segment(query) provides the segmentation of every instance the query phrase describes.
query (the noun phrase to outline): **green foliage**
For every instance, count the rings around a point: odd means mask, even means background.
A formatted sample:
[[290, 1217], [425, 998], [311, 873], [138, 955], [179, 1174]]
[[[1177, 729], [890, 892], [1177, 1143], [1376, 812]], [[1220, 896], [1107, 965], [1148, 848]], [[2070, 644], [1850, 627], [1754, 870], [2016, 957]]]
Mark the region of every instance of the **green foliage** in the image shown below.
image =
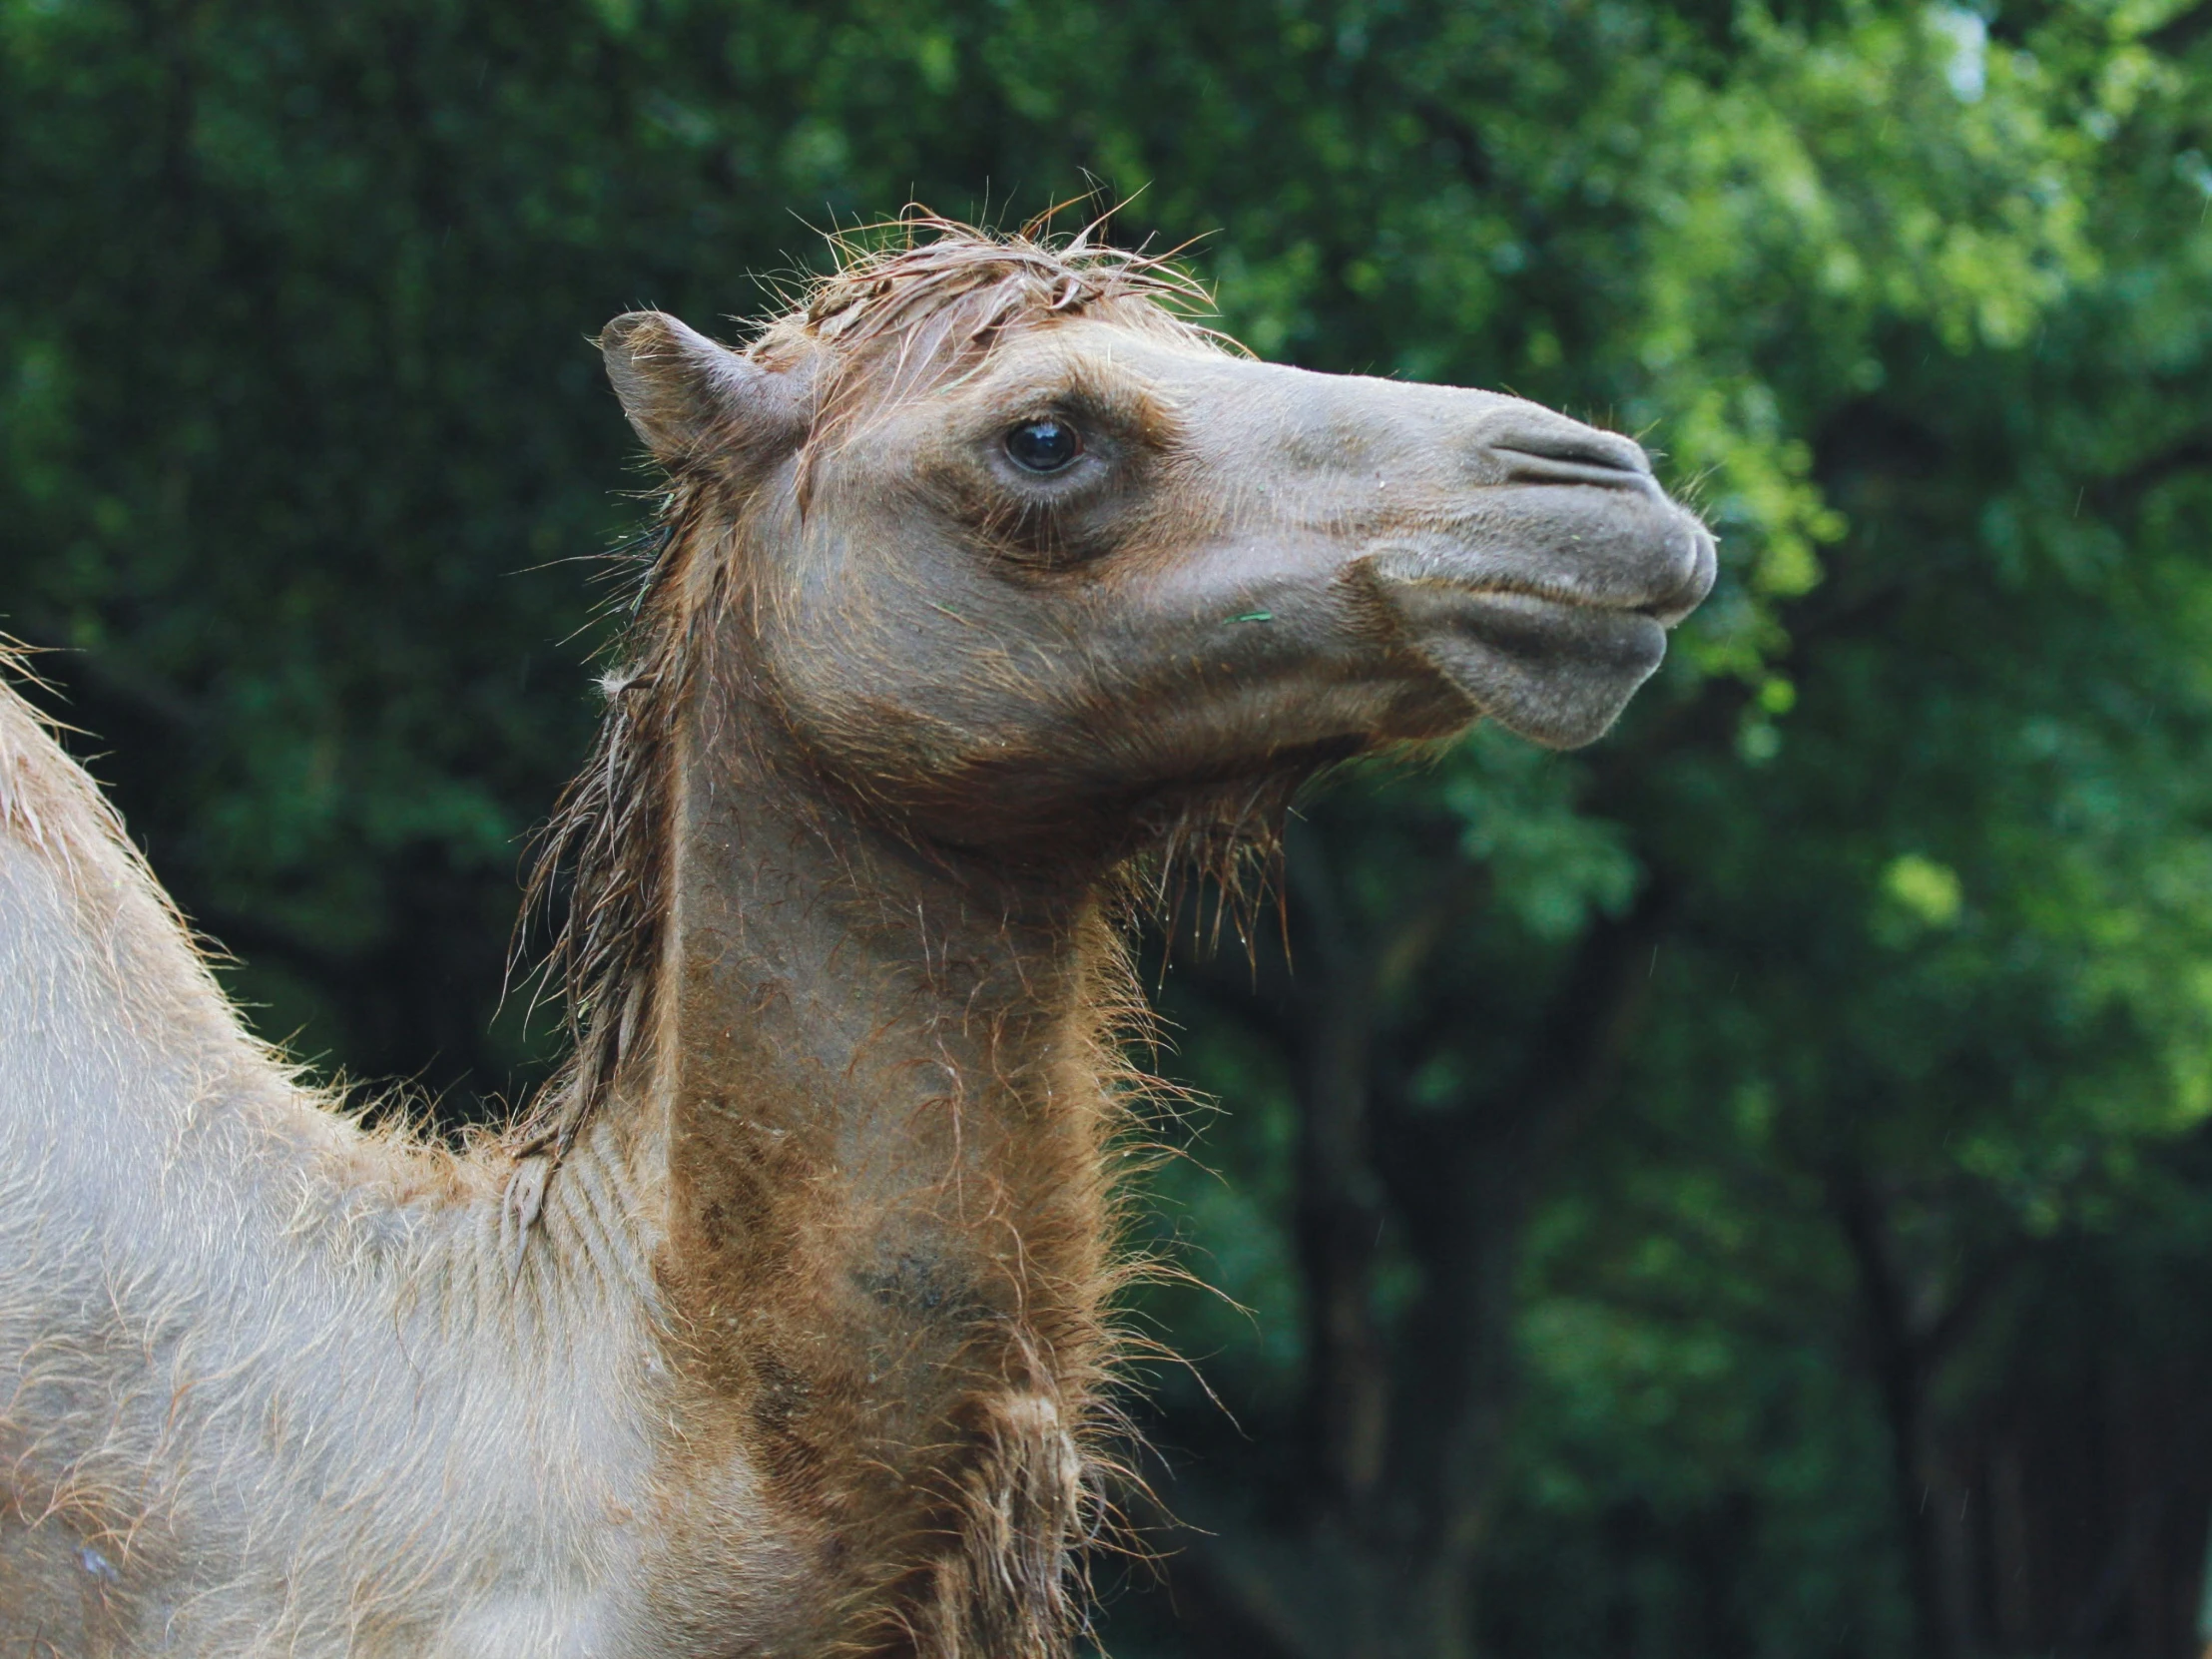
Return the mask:
[[[1186, 1374], [1164, 1375], [1157, 1438], [1189, 1452], [1185, 1487], [1244, 1531], [1172, 1568], [1242, 1614], [1194, 1636], [1140, 1595], [1117, 1615], [1132, 1651], [1356, 1651], [1322, 1614], [1264, 1641], [1267, 1572], [1221, 1567], [1246, 1533], [1315, 1584], [1440, 1549], [1422, 1464], [1464, 1498], [1479, 1639], [1496, 1653], [1693, 1655], [2183, 1649], [2212, 1461], [2186, 1401], [2212, 1379], [2202, 1285], [2212, 1282], [2212, 572], [2201, 551], [2212, 512], [2212, 14], [2172, 0], [2025, 0], [2018, 6], [1418, 1], [556, 0], [533, 6], [403, 0], [304, 10], [253, 0], [0, 0], [0, 624], [38, 644], [164, 877], [242, 960], [234, 979], [271, 1033], [364, 1075], [416, 1077], [460, 1118], [543, 1063], [517, 1000], [494, 1023], [520, 844], [584, 743], [596, 554], [623, 534], [640, 481], [586, 336], [624, 308], [750, 315], [819, 227], [898, 207], [1019, 216], [1102, 185], [1124, 237], [1193, 244], [1233, 333], [1309, 366], [1502, 386], [1642, 435], [1722, 534], [1724, 581], [1614, 739], [1565, 759], [1484, 732], [1425, 767], [1348, 779], [1315, 808], [1292, 863], [1300, 993], [1175, 958], [1165, 975], [1179, 1070], [1227, 1103], [1160, 1181], [1159, 1226], [1234, 1303], [1171, 1288], [1146, 1309], [1237, 1411], [1244, 1440]], [[1311, 1383], [1336, 1362], [1308, 1326], [1312, 1018], [1356, 990], [1375, 999], [1362, 1076], [1373, 1162], [1345, 1184], [1376, 1228], [1366, 1275], [1399, 1462], [1374, 1497], [1324, 1491]], [[1449, 891], [1451, 925], [1399, 950]], [[1460, 1651], [1398, 1632], [1366, 1651]]]

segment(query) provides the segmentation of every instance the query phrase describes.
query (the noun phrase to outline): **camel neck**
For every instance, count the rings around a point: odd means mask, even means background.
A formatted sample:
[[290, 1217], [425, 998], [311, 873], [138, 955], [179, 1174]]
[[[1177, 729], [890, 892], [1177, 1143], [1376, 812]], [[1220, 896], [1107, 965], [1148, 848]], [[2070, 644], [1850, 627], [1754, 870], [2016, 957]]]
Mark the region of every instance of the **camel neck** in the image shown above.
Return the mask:
[[957, 1138], [968, 1116], [1045, 1107], [1065, 1067], [1093, 1062], [1087, 1013], [1099, 948], [1111, 942], [1085, 883], [1013, 880], [967, 859], [919, 849], [845, 805], [794, 787], [790, 768], [747, 744], [745, 764], [698, 744], [684, 762], [675, 814], [674, 908], [668, 955], [672, 1128], [721, 1141], [724, 1114], [804, 1138], [833, 1159], [855, 1203], [896, 1202], [917, 1179], [951, 1183], [986, 1150]]
[[1051, 1415], [1099, 1359], [1098, 1306], [1107, 1282], [1103, 1147], [1114, 1109], [1107, 1081], [1120, 954], [1094, 893], [1079, 884], [1022, 883], [919, 852], [847, 809], [797, 789], [767, 742], [704, 744], [699, 730], [736, 719], [727, 709], [695, 726], [674, 809], [673, 926], [666, 940], [660, 1038], [670, 1176], [663, 1277], [707, 1393], [738, 1408], [751, 1454], [786, 1482], [786, 1495], [840, 1528], [933, 1525], [870, 1487], [923, 1491], [958, 1477], [964, 1410], [1012, 1390]]

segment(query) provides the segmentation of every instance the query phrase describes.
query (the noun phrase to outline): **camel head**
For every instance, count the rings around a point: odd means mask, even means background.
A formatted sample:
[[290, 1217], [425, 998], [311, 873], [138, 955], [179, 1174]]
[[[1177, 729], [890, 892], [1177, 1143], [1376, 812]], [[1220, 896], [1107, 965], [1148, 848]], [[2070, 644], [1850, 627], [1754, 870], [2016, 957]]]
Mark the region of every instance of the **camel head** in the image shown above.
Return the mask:
[[948, 228], [936, 240], [858, 259], [737, 352], [658, 312], [619, 316], [601, 339], [611, 376], [633, 423], [676, 482], [673, 496], [732, 564], [748, 686], [817, 770], [929, 839], [1036, 856], [1174, 822], [1194, 802], [1249, 802], [1330, 762], [1407, 741], [1440, 739], [1485, 716], [1542, 745], [1577, 746], [1601, 736], [1663, 656], [1666, 632], [1702, 600], [1715, 577], [1714, 541], [1695, 516], [1668, 499], [1639, 445], [1509, 395], [1313, 372], [1253, 360], [1187, 319], [1188, 280], [1136, 255], [993, 239]]

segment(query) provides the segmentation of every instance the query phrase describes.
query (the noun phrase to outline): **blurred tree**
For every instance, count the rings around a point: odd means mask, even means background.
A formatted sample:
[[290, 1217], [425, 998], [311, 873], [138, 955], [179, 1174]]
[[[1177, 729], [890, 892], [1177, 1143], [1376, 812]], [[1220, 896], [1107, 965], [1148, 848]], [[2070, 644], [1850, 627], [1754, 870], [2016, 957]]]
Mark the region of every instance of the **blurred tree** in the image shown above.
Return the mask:
[[0, 0], [0, 623], [37, 644], [157, 866], [193, 914], [244, 958], [232, 977], [270, 1033], [364, 1077], [412, 1077], [463, 1119], [540, 1061], [517, 1000], [496, 1017], [518, 843], [583, 744], [595, 553], [620, 537], [638, 475], [584, 336], [622, 308], [751, 313], [807, 228], [922, 200], [955, 213], [1025, 212], [1103, 181], [1124, 237], [1201, 243], [1233, 332], [1308, 365], [1505, 386], [1646, 435], [1723, 532], [1726, 579], [1617, 738], [1570, 759], [1482, 735], [1427, 769], [1344, 781], [1297, 827], [1284, 942], [1163, 956], [1179, 1069], [1229, 1106], [1161, 1181], [1160, 1227], [1252, 1314], [1167, 1289], [1147, 1304], [1243, 1424], [1170, 1372], [1154, 1423], [1170, 1505], [1208, 1527], [1114, 1607], [1116, 1650], [1286, 1655], [2183, 1654], [2212, 1492], [2212, 586], [2200, 530], [2212, 513], [2212, 10], [2197, 0], [2042, 0], [2006, 7], [1633, 0], [1222, 0], [1222, 4], [720, 0], [380, 0], [316, 11], [244, 0]]

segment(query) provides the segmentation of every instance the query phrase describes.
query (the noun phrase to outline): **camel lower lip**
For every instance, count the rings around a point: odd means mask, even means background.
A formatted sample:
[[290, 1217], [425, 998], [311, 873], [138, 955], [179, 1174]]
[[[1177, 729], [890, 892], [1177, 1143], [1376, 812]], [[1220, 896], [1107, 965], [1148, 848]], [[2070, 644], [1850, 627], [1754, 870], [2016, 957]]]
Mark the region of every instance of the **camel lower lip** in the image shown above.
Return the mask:
[[1416, 650], [1478, 710], [1523, 736], [1552, 747], [1575, 747], [1600, 737], [1664, 658], [1666, 629], [1644, 612], [1578, 604], [1517, 593], [1444, 589], [1423, 585], [1417, 596], [1402, 589], [1394, 595]]

